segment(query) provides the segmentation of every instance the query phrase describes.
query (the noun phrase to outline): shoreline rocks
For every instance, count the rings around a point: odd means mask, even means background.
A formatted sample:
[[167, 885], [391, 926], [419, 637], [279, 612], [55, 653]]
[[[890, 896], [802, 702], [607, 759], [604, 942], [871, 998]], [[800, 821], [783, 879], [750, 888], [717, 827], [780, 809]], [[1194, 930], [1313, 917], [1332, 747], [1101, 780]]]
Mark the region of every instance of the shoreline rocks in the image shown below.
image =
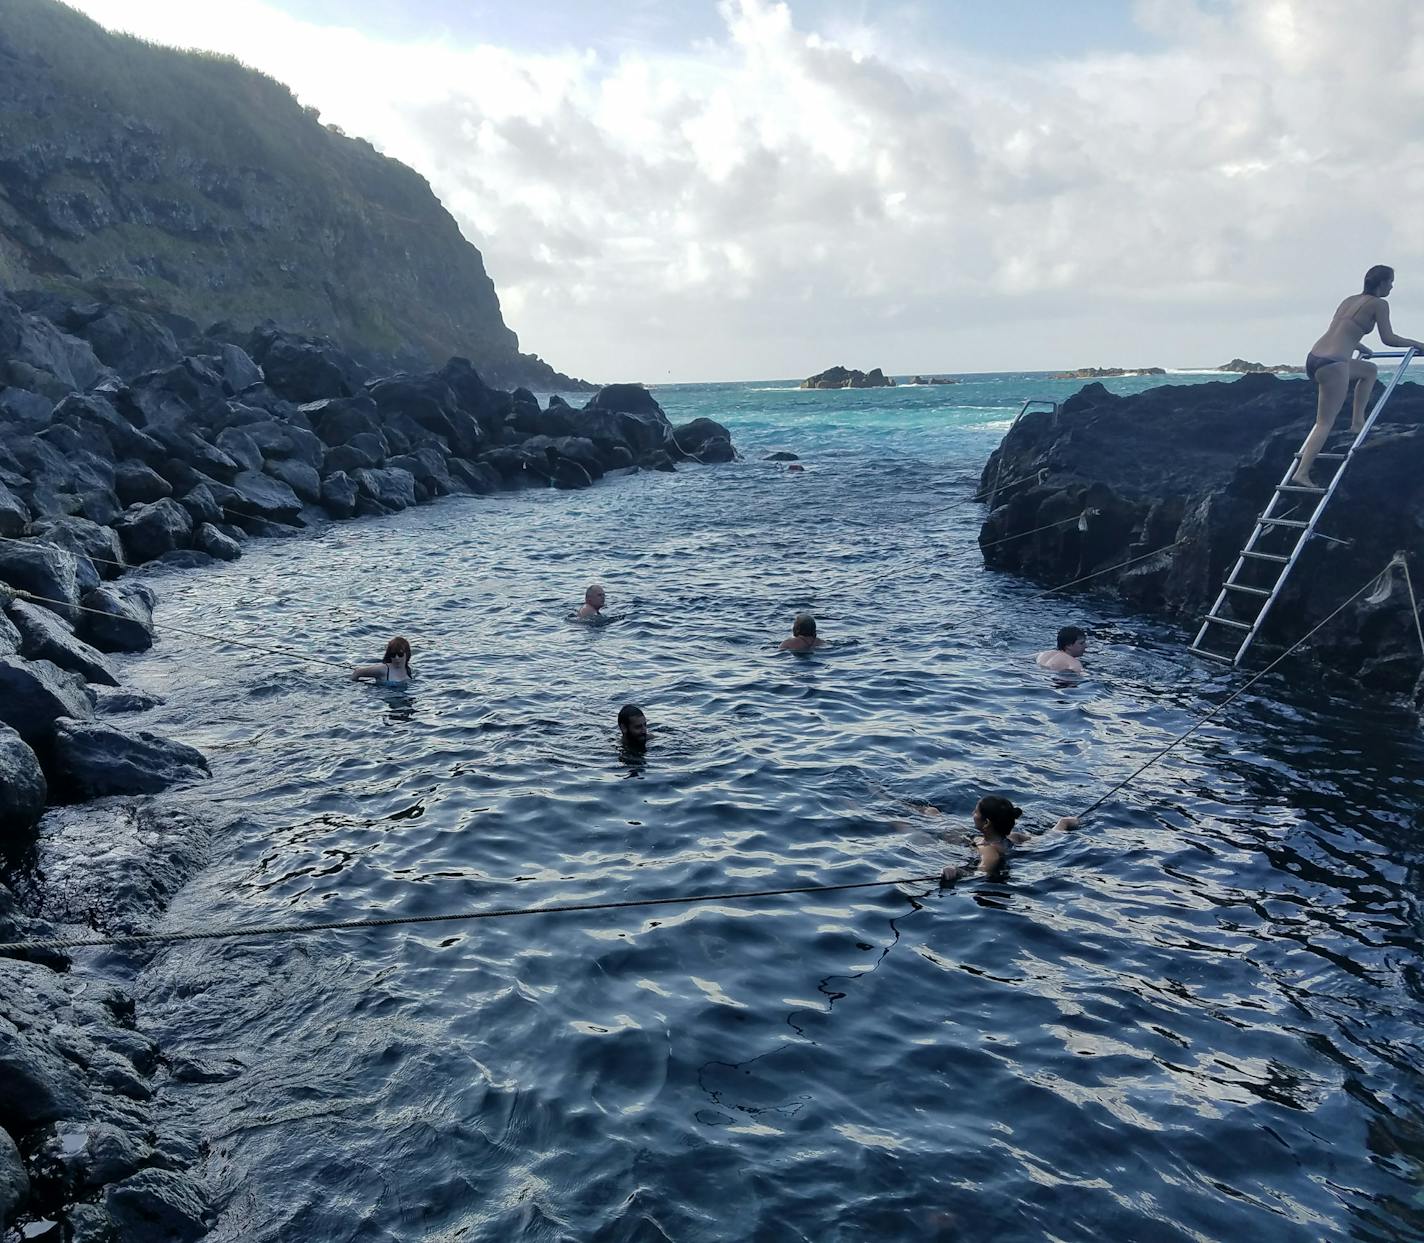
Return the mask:
[[875, 368], [869, 372], [850, 369], [837, 365], [815, 375], [809, 377], [800, 384], [801, 390], [858, 388], [895, 387], [897, 382], [892, 378], [886, 376], [880, 368]]
[[[979, 532], [985, 564], [1052, 585], [1161, 550], [1161, 554], [1087, 584], [1083, 590], [1110, 590], [1135, 609], [1167, 616], [1194, 632], [1315, 418], [1314, 386], [1256, 373], [1234, 381], [1158, 387], [1126, 398], [1090, 383], [1055, 411], [1031, 411], [1018, 420], [984, 467], [981, 487], [991, 494], [998, 480], [1023, 481], [997, 494]], [[1265, 652], [1291, 643], [1336, 608], [1355, 586], [1382, 570], [1396, 550], [1424, 549], [1424, 494], [1417, 482], [1424, 465], [1424, 385], [1401, 383], [1339, 484], [1319, 528], [1329, 538], [1309, 542], [1257, 640]], [[1424, 688], [1424, 664], [1403, 588], [1383, 600], [1358, 602], [1323, 630], [1305, 651], [1318, 665], [1370, 690], [1417, 697]], [[1424, 581], [1424, 559], [1410, 551], [1414, 582]]]

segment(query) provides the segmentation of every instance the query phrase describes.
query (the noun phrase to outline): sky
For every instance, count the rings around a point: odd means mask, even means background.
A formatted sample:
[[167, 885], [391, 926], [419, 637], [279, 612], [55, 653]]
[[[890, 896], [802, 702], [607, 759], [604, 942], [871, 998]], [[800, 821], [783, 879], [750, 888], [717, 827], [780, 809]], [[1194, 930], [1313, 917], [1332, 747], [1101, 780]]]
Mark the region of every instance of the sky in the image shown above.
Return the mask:
[[1333, 0], [823, 0], [538, 0], [68, 0], [103, 24], [167, 44], [225, 52], [281, 80], [330, 123], [420, 170], [483, 257], [521, 344], [565, 371], [602, 381], [664, 382], [802, 377], [835, 364], [900, 374], [1114, 366], [1206, 367], [1232, 357], [1298, 363], [1370, 264], [1391, 263], [1400, 274], [1392, 303], [1395, 329], [1424, 339], [1424, 5], [1415, 0], [1376, 0], [1366, 8]]

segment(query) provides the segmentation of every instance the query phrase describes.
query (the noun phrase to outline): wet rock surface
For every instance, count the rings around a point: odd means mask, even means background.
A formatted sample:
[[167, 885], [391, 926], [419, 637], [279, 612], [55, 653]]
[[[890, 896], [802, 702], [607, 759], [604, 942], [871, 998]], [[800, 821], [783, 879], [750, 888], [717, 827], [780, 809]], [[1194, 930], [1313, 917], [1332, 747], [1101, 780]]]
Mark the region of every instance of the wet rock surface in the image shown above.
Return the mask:
[[[1159, 387], [1131, 397], [1116, 397], [1097, 384], [1086, 386], [1055, 411], [1031, 411], [1018, 420], [982, 472], [981, 491], [994, 496], [980, 534], [986, 565], [1056, 585], [1142, 556], [1136, 564], [1095, 579], [1087, 589], [1111, 589], [1134, 607], [1175, 617], [1195, 632], [1309, 429], [1315, 414], [1315, 386], [1256, 373], [1234, 382]], [[1424, 466], [1424, 386], [1407, 382], [1398, 387], [1375, 427], [1346, 471], [1317, 528], [1324, 537], [1309, 541], [1260, 633], [1261, 651], [1271, 654], [1308, 632], [1399, 551], [1407, 551], [1415, 584], [1424, 581], [1424, 494], [1417, 483]], [[1357, 602], [1311, 641], [1308, 650], [1320, 664], [1376, 690], [1407, 694], [1420, 682], [1422, 657], [1403, 585], [1382, 600]], [[1294, 532], [1283, 527], [1269, 553], [1288, 553]], [[1348, 444], [1346, 412], [1329, 448]]]
[[103, 721], [58, 720], [50, 742], [52, 783], [63, 796], [82, 800], [117, 794], [155, 793], [177, 783], [200, 779], [209, 775], [208, 765], [201, 752], [187, 745], [144, 731], [127, 732]]

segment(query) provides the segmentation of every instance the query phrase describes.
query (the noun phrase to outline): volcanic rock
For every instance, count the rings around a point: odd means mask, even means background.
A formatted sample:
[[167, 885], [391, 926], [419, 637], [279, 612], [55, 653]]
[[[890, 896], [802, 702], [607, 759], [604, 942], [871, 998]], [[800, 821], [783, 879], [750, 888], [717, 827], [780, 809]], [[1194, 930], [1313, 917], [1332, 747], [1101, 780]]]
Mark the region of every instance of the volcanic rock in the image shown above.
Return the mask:
[[147, 651], [152, 645], [152, 613], [157, 598], [151, 589], [142, 584], [127, 582], [120, 584], [108, 585], [89, 592], [84, 595], [79, 634], [91, 645], [104, 653]]
[[48, 610], [17, 600], [9, 606], [7, 611], [21, 637], [20, 654], [31, 660], [45, 660], [59, 667], [79, 674], [88, 682], [117, 687], [118, 680], [113, 668], [100, 652], [76, 637], [70, 625]]
[[56, 723], [52, 744], [52, 781], [64, 795], [81, 800], [108, 795], [154, 793], [174, 784], [210, 776], [207, 760], [193, 747], [143, 731], [127, 733], [100, 721], [62, 721]]

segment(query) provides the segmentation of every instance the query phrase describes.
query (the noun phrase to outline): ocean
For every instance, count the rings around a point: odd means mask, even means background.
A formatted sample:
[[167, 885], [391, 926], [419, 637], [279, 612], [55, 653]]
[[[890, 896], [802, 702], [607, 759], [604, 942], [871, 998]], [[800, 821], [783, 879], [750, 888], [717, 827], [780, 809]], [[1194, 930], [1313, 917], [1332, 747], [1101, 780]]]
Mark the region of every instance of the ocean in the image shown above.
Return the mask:
[[[929, 885], [179, 945], [144, 960], [135, 977], [142, 1023], [173, 1057], [207, 1069], [166, 1083], [160, 1113], [199, 1132], [222, 1243], [500, 1240], [1294, 1240], [1424, 1238], [1419, 868], [1424, 755], [1417, 719], [1387, 705], [1330, 695], [1299, 675], [1265, 680], [1070, 834], [1047, 833], [1017, 853], [1008, 878], [940, 891]], [[132, 723], [201, 747], [214, 779], [168, 799], [221, 823], [207, 863], [166, 915], [166, 927], [352, 919], [806, 886], [930, 874], [969, 857], [970, 812], [980, 793], [1009, 793], [1035, 831], [1084, 808], [1239, 684], [1242, 675], [1193, 661], [1185, 632], [1090, 594], [1059, 595], [981, 566], [979, 471], [1025, 397], [1064, 398], [1079, 384], [1005, 373], [950, 386], [802, 393], [790, 382], [664, 386], [655, 393], [674, 422], [705, 414], [729, 425], [743, 461], [613, 478], [589, 490], [459, 498], [286, 541], [251, 541], [242, 560], [205, 571], [152, 574], [163, 622], [258, 643], [260, 653], [172, 633], [122, 669], [126, 684], [167, 697]], [[356, 684], [291, 652], [343, 663], [374, 660], [396, 632], [412, 640], [416, 680], [407, 691]], [[1065, 622], [1089, 628], [1088, 680], [1061, 687], [1032, 663]], [[619, 754], [614, 716], [627, 701], [645, 708], [653, 737], [641, 761]], [[808, 657], [775, 650], [798, 610], [813, 612], [830, 646]], [[595, 631], [565, 620], [590, 582], [603, 582], [616, 623]], [[777, 449], [799, 454], [804, 473], [763, 459]], [[1110, 380], [1123, 393], [1161, 380]]]

